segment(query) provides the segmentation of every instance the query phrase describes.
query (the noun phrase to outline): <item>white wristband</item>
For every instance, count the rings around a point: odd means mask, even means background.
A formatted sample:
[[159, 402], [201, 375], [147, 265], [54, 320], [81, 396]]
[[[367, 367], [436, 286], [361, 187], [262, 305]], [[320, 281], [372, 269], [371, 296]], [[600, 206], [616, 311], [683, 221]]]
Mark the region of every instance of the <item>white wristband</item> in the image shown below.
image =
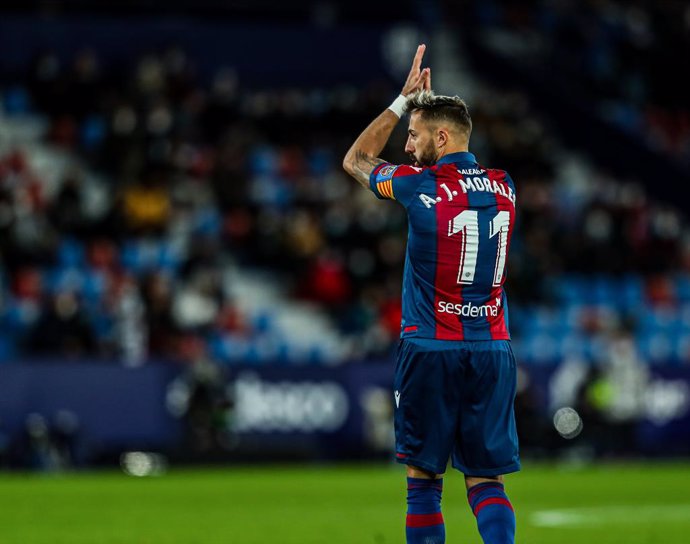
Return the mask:
[[401, 118], [405, 111], [405, 109], [408, 99], [404, 95], [399, 95], [392, 103], [388, 108], [390, 110], [400, 118]]

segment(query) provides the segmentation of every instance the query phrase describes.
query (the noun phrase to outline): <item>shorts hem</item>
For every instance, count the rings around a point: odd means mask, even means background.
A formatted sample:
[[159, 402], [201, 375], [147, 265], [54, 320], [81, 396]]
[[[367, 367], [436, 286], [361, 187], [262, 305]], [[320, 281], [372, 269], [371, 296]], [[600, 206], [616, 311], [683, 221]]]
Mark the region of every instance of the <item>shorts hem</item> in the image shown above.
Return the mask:
[[487, 477], [493, 477], [516, 472], [521, 471], [521, 463], [518, 461], [505, 466], [492, 469], [471, 469], [455, 462], [452, 463], [453, 468], [461, 472], [466, 476]]
[[420, 468], [426, 470], [435, 474], [444, 474], [446, 471], [446, 466], [440, 469], [432, 464], [409, 457], [401, 458], [396, 456], [396, 461], [401, 464], [409, 465]]

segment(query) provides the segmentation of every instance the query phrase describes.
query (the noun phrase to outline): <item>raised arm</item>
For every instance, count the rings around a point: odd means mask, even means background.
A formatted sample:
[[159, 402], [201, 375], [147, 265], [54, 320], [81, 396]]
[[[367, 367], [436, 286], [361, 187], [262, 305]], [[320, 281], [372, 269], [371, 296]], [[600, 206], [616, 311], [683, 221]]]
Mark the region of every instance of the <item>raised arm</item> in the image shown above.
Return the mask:
[[391, 106], [370, 123], [354, 142], [345, 156], [343, 162], [343, 168], [365, 188], [369, 188], [369, 178], [372, 171], [384, 161], [378, 157], [386, 144], [393, 130], [403, 114], [407, 96], [418, 90], [430, 88], [430, 68], [420, 69], [426, 45], [422, 44], [418, 46], [411, 69], [400, 95]]

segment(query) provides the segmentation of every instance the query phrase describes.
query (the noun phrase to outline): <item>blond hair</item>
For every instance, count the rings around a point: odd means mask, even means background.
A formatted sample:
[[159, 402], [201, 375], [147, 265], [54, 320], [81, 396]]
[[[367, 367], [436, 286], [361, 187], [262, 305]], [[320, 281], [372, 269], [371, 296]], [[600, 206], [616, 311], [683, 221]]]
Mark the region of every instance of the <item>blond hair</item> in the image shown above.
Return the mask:
[[405, 111], [409, 113], [419, 111], [423, 119], [428, 122], [450, 121], [455, 124], [466, 134], [468, 138], [472, 130], [472, 123], [468, 107], [464, 100], [457, 96], [451, 96], [437, 95], [431, 90], [420, 90], [409, 97], [407, 102]]

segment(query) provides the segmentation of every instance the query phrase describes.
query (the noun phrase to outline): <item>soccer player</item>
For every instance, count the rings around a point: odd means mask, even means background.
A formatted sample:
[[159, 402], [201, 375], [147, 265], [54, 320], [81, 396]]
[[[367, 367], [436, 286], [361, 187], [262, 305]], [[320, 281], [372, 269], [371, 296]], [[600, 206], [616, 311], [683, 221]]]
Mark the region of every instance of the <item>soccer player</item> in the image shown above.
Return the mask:
[[[407, 504], [406, 535], [408, 544], [445, 543], [445, 527], [441, 511], [442, 477], [450, 457], [453, 466], [464, 474], [470, 504], [484, 544], [514, 543], [515, 515], [504, 490], [503, 475], [520, 469], [513, 405], [516, 385], [516, 366], [510, 343], [506, 297], [503, 287], [506, 277], [506, 265], [515, 216], [515, 186], [506, 171], [482, 167], [468, 150], [472, 122], [465, 102], [461, 98], [435, 95], [431, 89], [430, 68], [421, 69], [425, 45], [419, 45], [401, 95], [363, 131], [346, 154], [343, 169], [381, 199], [395, 200], [407, 210], [409, 229], [402, 291], [403, 315], [394, 382], [396, 459], [407, 466]], [[395, 165], [377, 158], [404, 112], [410, 113], [406, 150], [415, 165]]]

